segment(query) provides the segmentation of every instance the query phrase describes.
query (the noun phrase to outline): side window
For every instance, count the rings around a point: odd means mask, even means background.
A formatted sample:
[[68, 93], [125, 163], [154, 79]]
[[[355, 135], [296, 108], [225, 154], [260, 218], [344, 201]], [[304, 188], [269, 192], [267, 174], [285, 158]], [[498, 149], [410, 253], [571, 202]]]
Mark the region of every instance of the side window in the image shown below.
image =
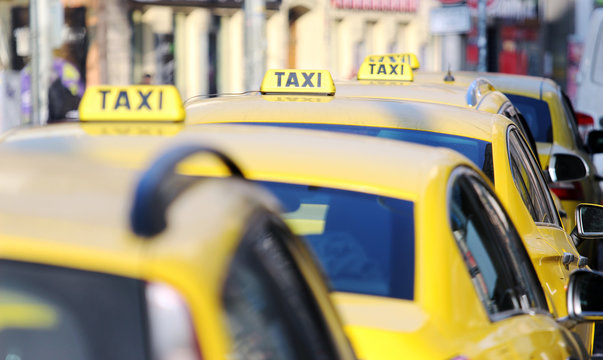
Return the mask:
[[576, 120], [574, 109], [568, 96], [562, 91], [560, 91], [561, 95], [561, 99], [564, 111], [566, 116], [566, 120], [573, 136], [576, 145], [581, 151], [585, 147], [581, 137], [579, 129], [577, 123], [577, 118]]
[[548, 311], [545, 298], [528, 255], [520, 238], [504, 210], [491, 191], [475, 176], [468, 171], [456, 177], [453, 181], [449, 198], [450, 223], [454, 237], [461, 252], [477, 292], [490, 316], [509, 311], [524, 311], [530, 309], [538, 309]]
[[506, 107], [503, 108], [501, 113], [507, 117], [507, 118], [511, 119], [524, 135], [528, 141], [529, 146], [533, 153], [537, 156], [537, 146], [534, 138], [530, 128], [526, 120], [520, 112], [509, 102]]
[[309, 288], [283, 242], [283, 237], [292, 235], [275, 225], [260, 220], [250, 230], [243, 240], [232, 261], [225, 284], [222, 298], [229, 331], [233, 340], [233, 359], [335, 359], [335, 353], [329, 333]]
[[535, 222], [540, 223], [548, 223], [560, 226], [560, 222], [556, 213], [550, 193], [537, 162], [521, 137], [518, 133], [516, 129], [510, 129], [508, 139], [509, 159], [514, 182], [526, 206]]

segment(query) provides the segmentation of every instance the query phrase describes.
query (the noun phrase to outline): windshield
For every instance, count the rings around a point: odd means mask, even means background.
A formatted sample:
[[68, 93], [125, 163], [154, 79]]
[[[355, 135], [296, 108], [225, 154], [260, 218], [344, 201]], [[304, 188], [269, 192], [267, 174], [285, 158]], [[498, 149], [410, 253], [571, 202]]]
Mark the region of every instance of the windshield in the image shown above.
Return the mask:
[[391, 139], [404, 141], [423, 145], [448, 148], [456, 151], [464, 155], [480, 168], [489, 178], [494, 183], [492, 152], [491, 143], [478, 139], [428, 131], [394, 128], [387, 128], [360, 126], [304, 123], [244, 123], [247, 124], [286, 127], [304, 128], [331, 131], [386, 138]]
[[505, 93], [505, 94], [522, 114], [525, 118], [536, 142], [552, 142], [552, 124], [551, 117], [548, 105], [545, 101], [529, 97]]
[[321, 187], [268, 182], [260, 182], [279, 198], [286, 210], [284, 216], [287, 222], [298, 235], [304, 236], [323, 268], [335, 291], [339, 291], [399, 298], [413, 300], [414, 276], [414, 218], [413, 203], [409, 201], [361, 193]]
[[136, 280], [103, 274], [50, 266], [4, 260], [0, 260], [0, 332], [0, 359], [99, 359], [139, 360], [150, 358], [145, 349], [145, 322], [142, 296], [143, 284]]

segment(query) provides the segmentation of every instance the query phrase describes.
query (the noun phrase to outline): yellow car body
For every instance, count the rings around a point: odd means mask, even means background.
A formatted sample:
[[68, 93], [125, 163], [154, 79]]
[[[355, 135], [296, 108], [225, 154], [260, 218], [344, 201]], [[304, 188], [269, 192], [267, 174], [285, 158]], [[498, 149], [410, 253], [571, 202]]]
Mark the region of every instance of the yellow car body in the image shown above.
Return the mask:
[[[436, 80], [430, 77], [428, 81], [421, 81], [423, 77], [421, 72], [416, 80], [412, 69], [418, 68], [418, 61], [413, 54], [387, 54], [383, 55], [368, 56], [363, 63], [358, 72], [357, 80], [337, 83], [337, 92], [338, 96], [363, 97], [369, 97], [437, 103], [463, 107], [506, 116], [515, 123], [522, 130], [534, 152], [537, 152], [536, 145], [528, 125], [508, 98], [485, 79], [476, 79], [469, 83], [457, 83], [451, 73], [443, 75]], [[414, 65], [407, 65], [412, 63], [414, 59]], [[403, 69], [397, 71], [398, 67]]]
[[[108, 164], [136, 168], [147, 162], [157, 151], [181, 144], [210, 144], [237, 161], [247, 178], [261, 183], [271, 189], [267, 182], [302, 188], [313, 194], [311, 204], [301, 201], [284, 216], [294, 229], [310, 238], [328, 233], [336, 206], [334, 202], [319, 204], [326, 190], [374, 199], [373, 206], [396, 209], [390, 216], [409, 207], [393, 206], [398, 202], [411, 205], [411, 215], [404, 213], [413, 230], [414, 236], [392, 238], [411, 246], [411, 251], [395, 252], [409, 260], [394, 263], [410, 269], [409, 273], [391, 272], [397, 276], [410, 276], [411, 295], [408, 299], [369, 294], [337, 291], [332, 296], [342, 314], [350, 338], [360, 359], [434, 358], [509, 359], [539, 357], [551, 359], [583, 358], [583, 351], [564, 327], [555, 321], [548, 311], [547, 299], [532, 265], [519, 237], [486, 180], [469, 160], [453, 151], [388, 140], [304, 130], [250, 126], [216, 125], [188, 126], [174, 138], [110, 136], [91, 136], [76, 124], [54, 125], [55, 130], [37, 129], [17, 131], [5, 138], [3, 146], [25, 152], [68, 152], [93, 166]], [[477, 265], [461, 245], [464, 230], [452, 227], [455, 200], [487, 198], [492, 210], [492, 228], [507, 233], [497, 241], [487, 238], [489, 244], [513, 244], [517, 257], [507, 252], [491, 260], [508, 258], [501, 268], [510, 269], [511, 262], [524, 270], [516, 276], [528, 282], [521, 287], [530, 303], [516, 299], [517, 308], [494, 312], [489, 300], [478, 295], [485, 284], [486, 276], [476, 269], [485, 264], [479, 260]], [[380, 119], [397, 126], [400, 120], [390, 112], [398, 108], [416, 114], [441, 110], [420, 105], [416, 108], [403, 106], [396, 102], [380, 102], [361, 104], [357, 101], [342, 101], [335, 98], [313, 110], [324, 114], [333, 114], [329, 109], [347, 109], [345, 115], [358, 114], [357, 118], [380, 109]], [[190, 158], [178, 168], [181, 173], [193, 175], [222, 174], [223, 168], [202, 158]], [[353, 215], [341, 223], [343, 229], [379, 226], [363, 216], [364, 207], [344, 206]], [[320, 248], [312, 247], [328, 273], [355, 248], [349, 243], [339, 241], [332, 251], [339, 251], [332, 264], [326, 263]], [[299, 102], [268, 102], [260, 97], [250, 97], [249, 106], [266, 110], [262, 104], [284, 110], [279, 104], [298, 106]], [[481, 197], [454, 193], [461, 178], [476, 186]], [[556, 251], [543, 238], [537, 244], [545, 262], [556, 257]], [[205, 219], [190, 203], [186, 213], [190, 218]], [[286, 205], [294, 202], [285, 192], [275, 191]], [[236, 99], [229, 104], [231, 110], [244, 110], [242, 105], [233, 106]], [[214, 264], [218, 255], [203, 260]], [[468, 129], [461, 122], [451, 128]], [[305, 106], [305, 115], [305, 120], [312, 106]], [[196, 257], [189, 255], [190, 261], [198, 265]], [[234, 246], [215, 244], [218, 249]], [[336, 117], [344, 119], [342, 111], [338, 111]], [[341, 284], [332, 279], [336, 290]], [[192, 233], [177, 232], [190, 237]], [[531, 250], [532, 260], [538, 258]], [[486, 125], [480, 125], [486, 135]]]
[[[133, 195], [146, 175], [92, 158], [79, 158], [55, 147], [55, 151], [2, 152], [0, 163], [4, 170], [0, 176], [0, 293], [0, 356], [4, 358], [127, 359], [158, 358], [215, 359], [274, 356], [283, 358], [294, 352], [298, 358], [355, 359], [320, 272], [307, 249], [299, 239], [291, 234], [277, 214], [279, 208], [274, 198], [241, 179], [203, 179], [196, 182], [173, 202], [167, 212], [168, 228], [152, 236], [136, 235], [130, 227], [130, 212], [134, 213]], [[281, 256], [288, 268], [278, 270], [292, 275], [289, 286], [275, 281], [270, 289], [256, 285], [269, 280], [268, 272], [275, 264], [266, 259], [274, 255]], [[290, 289], [297, 283], [301, 301], [282, 302], [286, 292], [278, 289]], [[253, 250], [264, 243], [275, 246], [271, 253]], [[258, 268], [265, 266], [264, 270], [248, 271], [250, 258]], [[263, 300], [272, 311], [252, 306]], [[296, 329], [308, 325], [306, 340]], [[143, 218], [146, 225], [153, 224], [155, 220]], [[242, 283], [249, 287], [241, 294]]]
[[[550, 156], [557, 153], [569, 153], [580, 157], [586, 163], [590, 173], [587, 178], [581, 181], [556, 183], [551, 184], [551, 188], [559, 197], [563, 207], [568, 214], [566, 221], [566, 231], [571, 232], [575, 225], [575, 210], [577, 205], [582, 202], [593, 203], [600, 203], [603, 199], [597, 178], [597, 171], [581, 139], [571, 102], [555, 82], [546, 78], [504, 74], [459, 72], [454, 74], [455, 80], [452, 84], [466, 85], [478, 77], [486, 78], [500, 91], [506, 94], [525, 117], [537, 143], [538, 153], [543, 170], [548, 169]], [[437, 82], [443, 83], [444, 73], [417, 73], [416, 80], [423, 83]]]
[[[276, 95], [249, 95], [227, 99], [202, 100], [187, 103], [187, 124], [228, 123], [248, 123], [296, 127], [364, 134], [397, 138], [396, 130], [419, 131], [427, 140], [416, 141], [424, 144], [429, 142], [432, 134], [443, 134], [491, 144], [492, 162], [484, 172], [493, 180], [497, 194], [509, 212], [523, 239], [547, 295], [552, 314], [559, 318], [566, 316], [565, 303], [565, 289], [571, 271], [585, 265], [568, 234], [564, 230], [553, 200], [534, 157], [518, 128], [504, 116], [458, 107], [429, 103], [399, 101], [384, 99], [341, 98], [336, 95], [320, 102], [320, 97]], [[510, 133], [517, 144], [513, 148], [522, 153], [516, 157], [524, 170], [529, 168], [529, 175], [521, 172], [523, 179], [532, 179], [535, 190], [524, 191], [524, 198], [515, 183], [521, 177], [511, 168]], [[593, 333], [591, 324], [584, 324], [578, 331], [583, 341], [591, 348]], [[528, 209], [527, 204], [537, 200], [547, 219], [542, 219]], [[467, 157], [472, 158], [471, 151], [464, 151]], [[436, 145], [450, 147], [445, 142]], [[401, 139], [413, 142], [404, 135]]]

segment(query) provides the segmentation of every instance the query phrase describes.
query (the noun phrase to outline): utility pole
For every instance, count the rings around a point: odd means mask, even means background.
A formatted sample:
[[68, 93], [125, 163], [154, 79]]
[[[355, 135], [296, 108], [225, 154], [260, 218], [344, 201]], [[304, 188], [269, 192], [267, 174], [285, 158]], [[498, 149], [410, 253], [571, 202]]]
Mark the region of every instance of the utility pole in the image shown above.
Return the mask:
[[30, 42], [31, 58], [30, 62], [31, 70], [31, 101], [32, 107], [31, 122], [35, 125], [42, 125], [47, 123], [48, 117], [48, 91], [50, 83], [51, 63], [52, 56], [51, 41], [51, 26], [49, 0], [30, 0], [29, 10]]
[[487, 23], [486, 0], [478, 0], [478, 45], [479, 59], [478, 66], [477, 70], [481, 72], [487, 71], [487, 42], [486, 29]]
[[244, 55], [245, 61], [245, 90], [255, 90], [259, 89], [263, 77], [266, 70], [266, 45], [265, 12], [265, 0], [244, 0], [244, 19], [245, 23], [244, 30], [245, 51]]

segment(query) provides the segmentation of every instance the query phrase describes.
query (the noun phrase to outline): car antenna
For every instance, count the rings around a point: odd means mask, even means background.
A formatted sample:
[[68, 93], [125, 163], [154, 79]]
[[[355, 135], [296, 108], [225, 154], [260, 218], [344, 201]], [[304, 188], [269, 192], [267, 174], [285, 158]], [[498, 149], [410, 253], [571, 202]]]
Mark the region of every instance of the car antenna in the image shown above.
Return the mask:
[[448, 70], [446, 76], [444, 78], [444, 82], [454, 82], [455, 80], [455, 79], [451, 72], [450, 65], [449, 63], [448, 68]]

